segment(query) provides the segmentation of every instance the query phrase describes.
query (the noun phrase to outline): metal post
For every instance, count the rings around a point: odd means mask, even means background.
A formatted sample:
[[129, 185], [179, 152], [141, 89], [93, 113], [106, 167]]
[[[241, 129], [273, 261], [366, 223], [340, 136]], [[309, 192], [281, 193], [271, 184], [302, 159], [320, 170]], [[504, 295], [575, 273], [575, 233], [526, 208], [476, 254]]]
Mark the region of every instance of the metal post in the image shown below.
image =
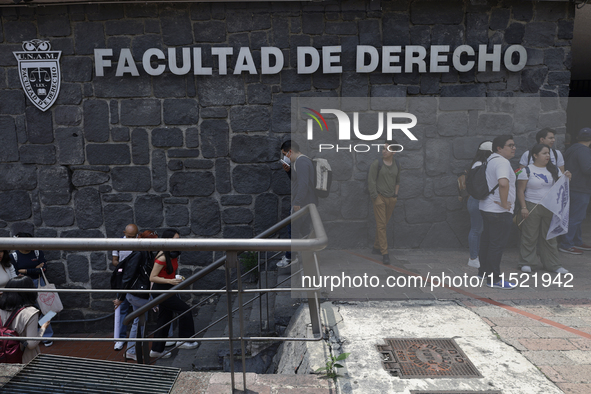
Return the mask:
[[[135, 345], [136, 349], [137, 363], [140, 364], [149, 364], [150, 360], [149, 353], [148, 342], [144, 342], [138, 343], [136, 341]], [[144, 338], [145, 333], [146, 321], [145, 314], [143, 314], [138, 317], [139, 318], [138, 327], [138, 331], [137, 335], [141, 338]]]
[[[266, 307], [266, 322], [265, 327], [268, 333], [271, 329], [270, 324], [271, 320], [270, 319], [269, 306], [270, 302], [269, 297], [269, 293], [265, 293]], [[268, 266], [268, 252], [265, 252], [265, 285], [268, 289], [269, 285]], [[274, 282], [277, 283], [277, 281]]]
[[[259, 251], [257, 254], [257, 268], [259, 276], [258, 285], [258, 289], [260, 290], [262, 285], [262, 281], [263, 277], [262, 278], [261, 261], [261, 254]], [[262, 298], [264, 297], [259, 297], [259, 335], [263, 336], [262, 335], [263, 326], [262, 311]], [[267, 287], [267, 284], [265, 280], [265, 287]], [[266, 272], [265, 275], [266, 277]]]
[[242, 285], [241, 276], [240, 262], [237, 262], [236, 266], [237, 270], [238, 288], [239, 314], [240, 339], [241, 349], [242, 368], [243, 378], [243, 389], [246, 393], [246, 364], [245, 357], [246, 357], [244, 336], [243, 315]]
[[[308, 304], [313, 334], [316, 336], [321, 334], [320, 310], [316, 291], [307, 291]], [[312, 277], [316, 276], [319, 277], [320, 275], [318, 264], [316, 257], [316, 253], [312, 251], [302, 251], [301, 254], [303, 260], [302, 265], [303, 270], [302, 275]], [[314, 238], [315, 236], [314, 228], [310, 234], [309, 238]]]
[[226, 282], [227, 308], [228, 314], [228, 327], [230, 358], [230, 365], [232, 393], [234, 393], [235, 389], [234, 369], [233, 346], [233, 327], [232, 310], [231, 287], [231, 268], [236, 265], [236, 252], [227, 251], [226, 254], [225, 270]]

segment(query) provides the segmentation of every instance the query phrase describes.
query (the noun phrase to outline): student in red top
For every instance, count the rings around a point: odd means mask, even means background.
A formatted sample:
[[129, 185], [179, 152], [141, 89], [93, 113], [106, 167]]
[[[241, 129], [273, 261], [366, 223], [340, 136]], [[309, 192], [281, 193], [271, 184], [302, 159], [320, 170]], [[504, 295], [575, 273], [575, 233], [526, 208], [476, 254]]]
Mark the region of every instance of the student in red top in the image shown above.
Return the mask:
[[[178, 265], [178, 257], [181, 252], [167, 251], [160, 251], [156, 256], [153, 268], [150, 275], [150, 280], [153, 284], [152, 290], [167, 290], [180, 283], [185, 278], [177, 279], [176, 276]], [[167, 299], [159, 305], [159, 312], [157, 320], [157, 327], [163, 327], [155, 333], [155, 338], [166, 338], [169, 330], [170, 324], [166, 324], [173, 318], [174, 313], [180, 314], [186, 311], [190, 308], [187, 304], [183, 302], [177, 294]], [[179, 318], [179, 337], [185, 338], [192, 337], [195, 333], [193, 318], [191, 313], [187, 313]], [[165, 342], [164, 341], [153, 342], [150, 357], [158, 357], [167, 358], [171, 356], [170, 352], [164, 352]], [[162, 233], [162, 238], [180, 238], [178, 231], [171, 229], [167, 229]], [[198, 347], [200, 343], [196, 342], [189, 342], [177, 343], [181, 349], [193, 349]], [[160, 294], [156, 293], [154, 297]]]

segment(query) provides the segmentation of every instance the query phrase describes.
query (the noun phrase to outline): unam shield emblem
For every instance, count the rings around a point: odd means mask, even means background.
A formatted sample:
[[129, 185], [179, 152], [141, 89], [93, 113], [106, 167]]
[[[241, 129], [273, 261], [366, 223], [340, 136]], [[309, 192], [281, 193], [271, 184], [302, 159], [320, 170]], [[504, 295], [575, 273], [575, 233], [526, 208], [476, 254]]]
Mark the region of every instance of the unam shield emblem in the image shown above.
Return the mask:
[[56, 100], [60, 91], [61, 77], [59, 62], [61, 51], [51, 51], [51, 44], [47, 41], [35, 39], [30, 41], [25, 41], [22, 46], [25, 51], [13, 52], [18, 62], [18, 67], [21, 84], [27, 96], [34, 105], [41, 110], [45, 111], [51, 107]]

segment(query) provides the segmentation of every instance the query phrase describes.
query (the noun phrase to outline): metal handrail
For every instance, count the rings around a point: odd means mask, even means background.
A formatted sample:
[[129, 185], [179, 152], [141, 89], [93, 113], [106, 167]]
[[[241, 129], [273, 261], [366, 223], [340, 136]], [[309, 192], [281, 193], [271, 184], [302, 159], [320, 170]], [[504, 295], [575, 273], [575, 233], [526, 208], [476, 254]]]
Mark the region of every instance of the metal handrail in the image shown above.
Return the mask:
[[[111, 250], [138, 250], [159, 251], [163, 250], [192, 251], [196, 250], [207, 251], [284, 251], [293, 250], [302, 251], [306, 250], [317, 251], [326, 247], [328, 240], [321, 223], [319, 215], [315, 206], [311, 204], [271, 227], [255, 237], [250, 239], [211, 239], [191, 238], [169, 239], [159, 238], [155, 239], [127, 238], [46, 238], [6, 237], [0, 238], [0, 249], [41, 250], [75, 250], [88, 251]], [[309, 210], [311, 219], [318, 236], [313, 239], [265, 239], [287, 225], [292, 221], [300, 218], [305, 215]], [[221, 259], [211, 264], [217, 264]]]
[[[201, 249], [198, 250], [216, 250], [237, 251], [241, 252], [246, 251], [257, 251], [264, 250], [268, 251], [281, 250], [287, 251], [292, 250], [309, 250], [316, 251], [325, 248], [328, 242], [327, 236], [325, 232], [319, 215], [315, 205], [311, 204], [302, 209], [276, 224], [249, 241], [254, 242], [245, 243], [243, 239], [228, 239], [228, 247], [220, 249], [211, 249], [207, 248], [207, 244], [193, 246]], [[269, 240], [261, 241], [260, 239], [265, 238], [275, 233], [293, 221], [299, 219], [307, 213], [308, 211], [312, 220], [312, 225], [317, 236], [315, 239], [293, 240]], [[174, 286], [169, 290], [182, 290], [221, 266], [226, 262], [226, 255], [186, 279], [179, 284]], [[130, 324], [128, 323], [172, 296], [171, 294], [161, 294], [140, 308], [127, 315], [123, 324]], [[170, 249], [159, 249], [162, 250], [180, 250], [173, 247]], [[176, 239], [172, 241], [184, 241], [181, 239]], [[147, 241], [156, 241], [154, 238]], [[116, 249], [119, 250], [132, 250], [130, 249]]]
[[[318, 274], [318, 266], [314, 252], [327, 247], [328, 239], [315, 205], [310, 204], [251, 239], [130, 239], [122, 238], [114, 239], [80, 238], [69, 239], [59, 238], [0, 238], [0, 248], [6, 249], [35, 250], [41, 249], [50, 250], [102, 250], [106, 249], [119, 250], [199, 250], [226, 251], [226, 256], [219, 259], [170, 289], [157, 291], [160, 295], [126, 317], [123, 323], [128, 324], [138, 316], [141, 325], [145, 326], [145, 312], [178, 293], [215, 293], [222, 292], [227, 294], [228, 320], [229, 337], [213, 338], [199, 338], [200, 341], [228, 341], [233, 356], [233, 340], [240, 340], [242, 359], [243, 385], [246, 390], [245, 353], [245, 341], [265, 341], [269, 340], [280, 341], [317, 341], [322, 339], [316, 288], [297, 289], [300, 291], [307, 291], [314, 338], [244, 337], [242, 293], [261, 293], [280, 291], [293, 291], [287, 288], [257, 289], [242, 289], [240, 267], [237, 256], [239, 251], [282, 251], [293, 250], [302, 252], [303, 271], [314, 271]], [[265, 239], [290, 223], [301, 218], [309, 212], [313, 230], [310, 238], [293, 240]], [[184, 289], [224, 264], [226, 268], [226, 289], [218, 291], [212, 290], [184, 290]], [[238, 294], [240, 335], [233, 337], [231, 295]], [[90, 289], [56, 289], [55, 292], [117, 293], [122, 290]], [[231, 290], [230, 269], [236, 267], [237, 274], [238, 290]], [[132, 340], [142, 343], [147, 351], [147, 341], [168, 341], [172, 338], [140, 338]], [[230, 356], [232, 390], [234, 393], [234, 359]], [[3, 289], [7, 291], [39, 291], [39, 289]], [[142, 361], [142, 345], [138, 349], [138, 362]], [[89, 338], [88, 340], [111, 341], [111, 338]], [[55, 340], [80, 340], [80, 338], [55, 338]], [[150, 293], [150, 290], [140, 291], [134, 290], [128, 292], [139, 293]], [[24, 340], [39, 340], [35, 337], [20, 337]], [[188, 338], [174, 338], [175, 341], [182, 341]], [[137, 332], [142, 335], [142, 329]]]

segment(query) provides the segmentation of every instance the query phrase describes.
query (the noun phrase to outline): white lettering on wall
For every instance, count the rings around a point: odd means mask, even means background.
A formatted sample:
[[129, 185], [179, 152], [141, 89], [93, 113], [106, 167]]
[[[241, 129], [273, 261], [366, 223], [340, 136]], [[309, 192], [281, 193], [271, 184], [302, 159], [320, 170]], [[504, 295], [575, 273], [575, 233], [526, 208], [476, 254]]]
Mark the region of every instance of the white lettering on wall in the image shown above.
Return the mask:
[[[380, 72], [384, 74], [412, 73], [416, 70], [420, 73], [447, 73], [452, 69], [458, 72], [468, 72], [477, 67], [477, 72], [484, 72], [488, 69], [498, 73], [503, 65], [510, 72], [522, 71], [527, 62], [527, 52], [522, 45], [511, 45], [503, 52], [501, 45], [493, 45], [490, 49], [485, 45], [479, 45], [477, 51], [473, 46], [463, 45], [453, 48], [448, 45], [435, 45], [427, 47], [417, 45], [397, 46], [383, 46], [380, 50], [374, 46], [358, 45], [356, 52], [356, 73]], [[214, 47], [206, 51], [199, 47], [168, 48], [166, 52], [157, 48], [146, 49], [141, 59], [142, 68], [148, 75], [157, 76], [167, 71], [177, 75], [185, 75], [192, 71], [194, 75], [213, 75], [215, 66], [219, 75], [226, 75], [230, 72], [237, 76], [245, 72], [252, 74], [277, 74], [285, 68], [284, 52], [278, 47], [261, 47], [260, 52], [260, 65], [256, 62], [251, 49], [247, 47], [241, 47], [235, 59], [235, 63], [231, 64], [234, 47]], [[297, 47], [296, 69], [298, 74], [311, 74], [317, 72], [324, 74], [339, 74], [343, 72], [341, 46], [324, 46], [320, 48], [309, 46]], [[105, 71], [113, 67], [113, 61], [117, 60], [116, 76], [140, 76], [137, 65], [130, 48], [122, 48], [117, 59], [113, 59], [113, 48], [98, 48], [94, 50], [96, 77], [105, 76]], [[212, 65], [207, 68], [204, 64]]]

